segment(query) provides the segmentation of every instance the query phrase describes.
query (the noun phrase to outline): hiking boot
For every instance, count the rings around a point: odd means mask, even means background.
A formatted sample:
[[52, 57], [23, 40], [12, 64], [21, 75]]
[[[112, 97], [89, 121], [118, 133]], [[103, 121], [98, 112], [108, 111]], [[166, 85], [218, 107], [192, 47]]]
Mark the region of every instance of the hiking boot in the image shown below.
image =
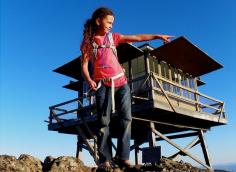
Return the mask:
[[124, 168], [133, 168], [134, 167], [130, 162], [129, 160], [122, 160], [115, 157], [112, 159], [113, 162], [119, 166], [119, 168], [123, 169]]

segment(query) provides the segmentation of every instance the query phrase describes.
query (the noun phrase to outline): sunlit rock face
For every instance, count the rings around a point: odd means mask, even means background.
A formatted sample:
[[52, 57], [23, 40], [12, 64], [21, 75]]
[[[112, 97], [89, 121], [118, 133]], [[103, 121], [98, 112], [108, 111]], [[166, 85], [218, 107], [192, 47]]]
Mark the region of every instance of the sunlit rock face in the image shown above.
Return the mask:
[[[121, 169], [117, 167], [112, 169], [106, 169], [94, 167], [86, 167], [82, 161], [74, 157], [67, 156], [63, 156], [56, 158], [49, 156], [48, 155], [45, 159], [43, 163], [38, 159], [29, 155], [21, 154], [18, 159], [14, 156], [4, 155], [0, 155], [0, 171], [3, 172], [108, 172], [106, 171], [113, 172], [204, 172], [208, 170], [206, 170], [197, 168], [188, 163], [172, 161], [172, 160], [166, 158], [162, 158], [158, 164], [153, 165], [149, 164], [141, 165], [137, 165], [131, 168], [127, 169]], [[223, 169], [219, 171], [224, 172]], [[217, 171], [219, 170], [214, 170]]]

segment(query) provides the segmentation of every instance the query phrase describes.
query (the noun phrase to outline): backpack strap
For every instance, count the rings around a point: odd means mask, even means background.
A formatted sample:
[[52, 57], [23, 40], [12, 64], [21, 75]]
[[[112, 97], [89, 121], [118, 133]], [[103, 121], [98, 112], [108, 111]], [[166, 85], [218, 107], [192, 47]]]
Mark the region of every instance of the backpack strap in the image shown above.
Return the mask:
[[117, 55], [117, 51], [115, 46], [114, 43], [113, 37], [111, 32], [109, 32], [108, 35], [108, 39], [110, 44], [110, 48], [111, 48], [115, 56], [118, 57]]
[[97, 54], [98, 47], [99, 48], [111, 48], [115, 56], [118, 57], [117, 55], [117, 51], [115, 46], [114, 43], [113, 37], [111, 32], [109, 32], [106, 37], [107, 37], [109, 41], [109, 45], [98, 45], [94, 40], [92, 43], [94, 55], [94, 56], [96, 60]]
[[96, 59], [97, 55], [97, 51], [98, 47], [99, 47], [95, 41], [92, 42], [94, 56], [94, 59]]

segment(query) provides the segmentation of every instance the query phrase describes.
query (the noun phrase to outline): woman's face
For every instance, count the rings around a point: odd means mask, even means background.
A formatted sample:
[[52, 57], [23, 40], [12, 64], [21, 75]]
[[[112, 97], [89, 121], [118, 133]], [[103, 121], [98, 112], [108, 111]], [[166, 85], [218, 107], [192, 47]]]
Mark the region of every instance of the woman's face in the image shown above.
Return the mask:
[[98, 32], [103, 33], [101, 34], [105, 34], [109, 32], [112, 28], [114, 20], [114, 16], [110, 15], [108, 15], [102, 19], [99, 19], [96, 21], [98, 26]]

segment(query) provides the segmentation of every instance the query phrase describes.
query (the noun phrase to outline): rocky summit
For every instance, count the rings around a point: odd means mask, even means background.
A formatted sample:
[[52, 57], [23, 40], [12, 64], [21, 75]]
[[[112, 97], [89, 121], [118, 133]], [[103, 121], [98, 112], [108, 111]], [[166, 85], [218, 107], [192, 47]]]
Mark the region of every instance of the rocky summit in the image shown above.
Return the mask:
[[56, 158], [50, 157], [52, 156], [47, 156], [43, 162], [36, 158], [29, 155], [23, 154], [17, 159], [16, 157], [7, 155], [0, 155], [0, 171], [3, 172], [204, 172], [208, 170], [206, 170], [197, 168], [192, 166], [191, 164], [182, 162], [182, 161], [178, 162], [165, 158], [161, 159], [160, 163], [153, 165], [149, 164], [143, 165], [138, 165], [128, 169], [122, 169], [118, 168], [110, 169], [106, 169], [94, 167], [86, 167], [82, 161], [74, 157], [67, 156], [63, 156]]

